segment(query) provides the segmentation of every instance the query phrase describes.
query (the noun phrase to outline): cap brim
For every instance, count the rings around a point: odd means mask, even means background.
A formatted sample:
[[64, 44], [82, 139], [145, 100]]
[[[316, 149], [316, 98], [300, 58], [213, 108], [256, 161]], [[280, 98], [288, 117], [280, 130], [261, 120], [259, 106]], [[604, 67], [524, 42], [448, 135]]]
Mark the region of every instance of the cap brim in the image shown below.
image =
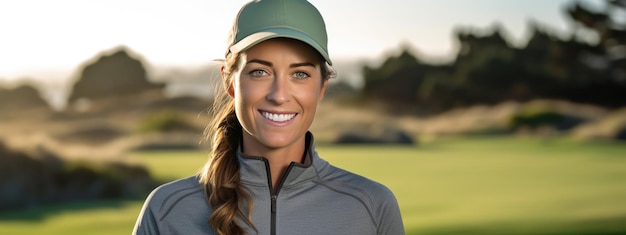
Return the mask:
[[328, 54], [317, 42], [307, 35], [299, 31], [287, 28], [271, 28], [249, 35], [230, 47], [230, 52], [236, 53], [247, 50], [253, 46], [269, 39], [276, 38], [290, 38], [298, 40], [304, 42], [314, 48], [326, 61], [329, 65], [333, 65], [331, 61]]

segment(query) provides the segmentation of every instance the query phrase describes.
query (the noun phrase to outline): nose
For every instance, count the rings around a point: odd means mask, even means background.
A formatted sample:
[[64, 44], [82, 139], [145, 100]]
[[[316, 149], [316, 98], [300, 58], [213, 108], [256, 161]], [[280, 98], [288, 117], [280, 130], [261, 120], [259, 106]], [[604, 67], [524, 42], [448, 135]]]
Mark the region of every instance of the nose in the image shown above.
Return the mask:
[[275, 104], [279, 105], [284, 103], [289, 102], [289, 96], [288, 85], [286, 79], [284, 79], [284, 76], [279, 75], [275, 75], [271, 88], [269, 92], [266, 97], [267, 100]]

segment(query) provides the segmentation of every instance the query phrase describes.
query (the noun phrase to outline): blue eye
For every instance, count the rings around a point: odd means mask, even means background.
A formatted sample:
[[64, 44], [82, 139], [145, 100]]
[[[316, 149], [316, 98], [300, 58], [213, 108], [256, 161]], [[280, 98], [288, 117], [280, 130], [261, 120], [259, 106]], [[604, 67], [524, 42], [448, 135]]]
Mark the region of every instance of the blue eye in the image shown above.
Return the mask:
[[304, 79], [309, 77], [309, 75], [307, 73], [303, 72], [295, 72], [292, 76], [297, 79]]
[[263, 70], [257, 70], [259, 69], [255, 70], [254, 70], [250, 72], [251, 77], [252, 76], [259, 77], [268, 75], [268, 73], [267, 72]]

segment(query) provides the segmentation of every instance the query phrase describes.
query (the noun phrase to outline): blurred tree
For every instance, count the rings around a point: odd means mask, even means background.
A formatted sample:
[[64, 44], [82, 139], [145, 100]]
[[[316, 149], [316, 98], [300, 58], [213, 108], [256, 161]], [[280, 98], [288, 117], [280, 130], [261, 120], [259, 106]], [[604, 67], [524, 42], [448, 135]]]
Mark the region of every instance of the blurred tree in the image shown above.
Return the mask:
[[592, 69], [596, 70], [596, 76], [592, 78], [584, 79], [584, 87], [578, 87], [574, 92], [577, 98], [594, 103], [601, 103], [613, 106], [620, 106], [626, 104], [626, 96], [623, 95], [626, 90], [626, 21], [618, 21], [619, 15], [626, 15], [626, 1], [622, 0], [607, 0], [606, 9], [603, 11], [594, 11], [577, 2], [573, 3], [567, 10], [568, 15], [575, 23], [574, 35], [583, 30], [590, 31], [596, 34], [598, 39], [597, 45], [590, 49], [584, 50], [579, 54], [580, 60]]
[[461, 105], [478, 103], [483, 102], [496, 102], [504, 99], [507, 94], [502, 91], [502, 88], [506, 88], [512, 84], [522, 76], [519, 65], [513, 62], [516, 50], [510, 46], [502, 36], [500, 25], [496, 25], [492, 33], [485, 36], [476, 36], [471, 33], [459, 31], [456, 34], [461, 46], [461, 48], [456, 60], [453, 78], [461, 86], [457, 86], [453, 95], [462, 100]]
[[[380, 69], [372, 69], [368, 67], [364, 67], [364, 78], [365, 82], [364, 91], [369, 96], [384, 99], [392, 102], [399, 101], [404, 102], [412, 99], [413, 88], [420, 85], [420, 78], [418, 74], [422, 65], [415, 56], [410, 53], [407, 48], [404, 48], [398, 56], [388, 58], [381, 66]], [[397, 84], [403, 84], [400, 86]]]
[[[626, 104], [626, 36], [626, 23], [616, 20], [619, 14], [626, 15], [626, 0], [607, 0], [607, 8], [603, 11], [595, 11], [575, 1], [565, 9], [575, 26], [569, 39], [563, 40], [551, 35], [548, 29], [534, 22], [530, 22], [531, 36], [524, 48], [513, 48], [502, 35], [502, 27], [496, 24], [491, 31], [481, 35], [468, 29], [459, 29], [455, 34], [460, 45], [460, 49], [455, 61], [447, 65], [430, 65], [422, 62], [410, 53], [405, 44], [401, 54], [389, 58], [377, 68], [363, 67], [365, 83], [363, 93], [366, 99], [381, 100], [393, 106], [411, 106], [417, 109], [437, 112], [456, 107], [477, 104], [491, 104], [509, 100], [524, 101], [539, 98], [563, 99], [578, 102], [589, 103], [612, 107], [619, 107]], [[581, 36], [593, 36], [597, 34], [598, 41], [594, 44], [582, 39]]]
[[424, 80], [426, 74], [438, 71], [442, 72], [446, 70], [446, 66], [437, 66], [425, 64], [418, 60], [410, 51], [409, 47], [405, 45], [397, 56], [393, 56], [384, 61], [379, 68], [371, 68], [367, 66], [363, 67], [363, 73], [365, 84], [362, 91], [366, 100], [381, 100], [393, 104], [390, 108], [397, 110], [407, 109], [415, 105], [418, 100], [419, 96], [418, 92]]

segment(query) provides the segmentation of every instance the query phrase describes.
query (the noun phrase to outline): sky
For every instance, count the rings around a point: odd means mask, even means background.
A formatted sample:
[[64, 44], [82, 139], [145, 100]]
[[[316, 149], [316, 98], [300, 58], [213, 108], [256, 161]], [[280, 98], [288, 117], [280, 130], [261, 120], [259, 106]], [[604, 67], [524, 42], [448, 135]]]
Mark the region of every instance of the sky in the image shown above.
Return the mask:
[[[200, 65], [215, 59], [223, 58], [226, 44], [226, 36], [239, 9], [247, 0], [28, 0], [0, 2], [0, 79], [11, 80], [24, 78], [47, 79], [65, 79], [80, 66], [103, 51], [124, 45], [145, 59], [147, 63], [156, 66], [181, 66]], [[460, 27], [485, 30], [497, 23], [501, 24], [512, 43], [523, 44], [527, 36], [528, 22], [534, 20], [566, 35], [572, 28], [563, 9], [575, 0], [441, 0], [433, 1], [405, 0], [363, 1], [341, 0], [310, 0], [320, 11], [325, 19], [329, 37], [329, 54], [334, 61], [361, 58], [378, 58], [397, 50], [400, 44], [408, 44], [417, 55], [427, 58], [444, 60], [457, 52], [453, 35], [454, 29]], [[603, 7], [603, 0], [581, 0], [586, 4], [597, 7]]]

